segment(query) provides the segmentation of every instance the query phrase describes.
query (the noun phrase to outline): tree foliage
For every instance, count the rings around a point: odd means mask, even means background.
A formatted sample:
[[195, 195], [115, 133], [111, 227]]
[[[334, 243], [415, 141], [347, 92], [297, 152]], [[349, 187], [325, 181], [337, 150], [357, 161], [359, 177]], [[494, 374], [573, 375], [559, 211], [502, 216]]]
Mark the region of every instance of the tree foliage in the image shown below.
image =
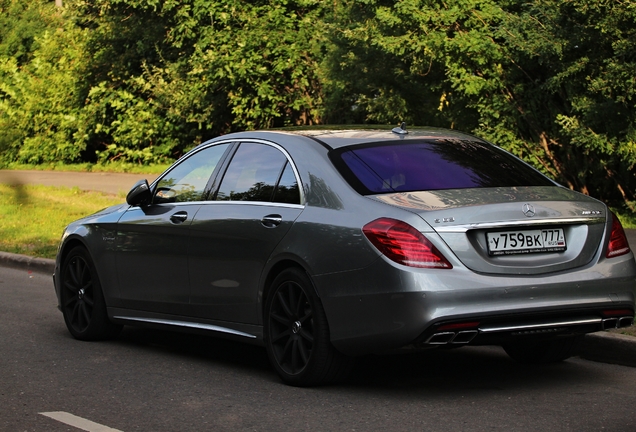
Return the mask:
[[[144, 1], [103, 1], [82, 4], [79, 10], [82, 17], [92, 16], [99, 25], [95, 32], [94, 48], [97, 70], [107, 70], [109, 65], [129, 65], [123, 70], [110, 70], [108, 78], [96, 83], [89, 97], [89, 109], [95, 117], [107, 120], [98, 124], [101, 136], [112, 141], [100, 143], [100, 158], [151, 159], [150, 152], [157, 158], [175, 157], [187, 147], [200, 142], [205, 138], [238, 129], [260, 128], [290, 124], [308, 124], [316, 121], [316, 103], [320, 101], [312, 36], [313, 21], [320, 8], [311, 2], [252, 2], [222, 1], [214, 2], [199, 0], [158, 2]], [[145, 158], [140, 152], [149, 153]]]
[[[30, 8], [39, 10], [46, 19], [29, 37], [22, 50], [9, 50], [10, 37], [35, 14], [16, 0], [3, 0], [8, 6], [14, 28], [4, 28], [0, 41], [1, 86], [0, 125], [9, 126], [3, 140], [11, 144], [12, 150], [4, 154], [6, 159], [35, 163], [53, 161], [111, 161], [162, 162], [178, 157], [183, 151], [212, 136], [240, 129], [316, 123], [320, 121], [321, 89], [317, 74], [321, 40], [314, 28], [322, 10], [319, 2], [310, 0], [261, 2], [245, 1], [208, 1], [68, 0], [64, 10], [56, 10], [50, 2], [33, 1]], [[24, 67], [19, 64], [26, 50], [32, 58]]]
[[4, 160], [34, 163], [96, 161], [167, 162], [207, 138], [234, 130], [325, 123], [400, 123], [448, 127], [476, 133], [517, 154], [567, 186], [617, 204], [635, 205], [636, 122], [636, 5], [631, 1], [587, 0], [396, 0], [341, 0], [329, 3], [312, 0], [65, 0], [62, 10], [46, 0], [0, 0], [0, 147]]
[[[635, 187], [634, 90], [636, 66], [636, 5], [631, 2], [575, 0], [538, 0], [533, 2], [480, 0], [405, 0], [397, 1], [367, 0], [344, 3], [332, 28], [337, 44], [331, 54], [330, 81], [335, 88], [362, 110], [362, 119], [382, 120], [406, 118], [415, 123], [439, 124], [474, 132], [525, 158], [553, 177], [574, 189], [614, 202], [624, 201], [633, 204]], [[391, 79], [381, 80], [382, 71], [389, 69]]]

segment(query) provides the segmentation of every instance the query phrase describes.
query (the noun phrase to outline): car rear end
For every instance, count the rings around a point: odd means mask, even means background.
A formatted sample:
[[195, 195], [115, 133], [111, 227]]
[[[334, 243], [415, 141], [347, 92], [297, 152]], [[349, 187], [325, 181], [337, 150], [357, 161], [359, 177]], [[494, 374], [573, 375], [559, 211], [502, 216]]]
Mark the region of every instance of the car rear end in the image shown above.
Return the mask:
[[[368, 222], [361, 231], [381, 256], [381, 263], [374, 266], [373, 273], [394, 274], [393, 280], [399, 280], [401, 301], [391, 289], [376, 293], [386, 312], [378, 305], [369, 326], [379, 329], [383, 325], [392, 330], [375, 341], [375, 350], [394, 343], [421, 347], [496, 344], [508, 346], [567, 338], [604, 329], [633, 325], [636, 288], [636, 265], [619, 220], [599, 201], [559, 186], [520, 160], [496, 147], [472, 137], [433, 136], [340, 147], [330, 154], [332, 161], [352, 187], [366, 198], [420, 217], [422, 223], [408, 223], [393, 210]], [[335, 324], [334, 344], [342, 349], [362, 352], [370, 346], [353, 328], [341, 333]], [[352, 301], [347, 307], [335, 306], [354, 315], [358, 305]], [[352, 326], [362, 328], [365, 314]], [[366, 304], [373, 304], [372, 297], [366, 297]]]

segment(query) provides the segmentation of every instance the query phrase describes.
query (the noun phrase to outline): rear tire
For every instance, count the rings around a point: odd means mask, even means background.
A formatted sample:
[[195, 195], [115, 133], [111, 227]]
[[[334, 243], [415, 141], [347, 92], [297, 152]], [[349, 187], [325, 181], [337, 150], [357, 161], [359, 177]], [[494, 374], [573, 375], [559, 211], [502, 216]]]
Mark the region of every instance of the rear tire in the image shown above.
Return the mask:
[[315, 293], [313, 285], [305, 272], [296, 268], [290, 268], [280, 273], [273, 282], [266, 301], [264, 317], [264, 338], [270, 362], [285, 383], [295, 386], [308, 386], [324, 384], [345, 379], [353, 365], [353, 358], [344, 355], [336, 350], [330, 343], [328, 324], [324, 310], [319, 299]]
[[117, 336], [121, 330], [123, 326], [112, 323], [107, 316], [107, 310], [100, 282], [90, 255], [84, 247], [79, 246], [72, 249], [65, 258], [62, 264], [60, 281], [61, 299], [61, 308], [67, 328], [74, 338], [87, 341], [109, 339]]
[[503, 346], [504, 349], [509, 356], [516, 361], [528, 364], [545, 364], [563, 361], [575, 354], [581, 341], [584, 336], [573, 336], [544, 341], [507, 344]]

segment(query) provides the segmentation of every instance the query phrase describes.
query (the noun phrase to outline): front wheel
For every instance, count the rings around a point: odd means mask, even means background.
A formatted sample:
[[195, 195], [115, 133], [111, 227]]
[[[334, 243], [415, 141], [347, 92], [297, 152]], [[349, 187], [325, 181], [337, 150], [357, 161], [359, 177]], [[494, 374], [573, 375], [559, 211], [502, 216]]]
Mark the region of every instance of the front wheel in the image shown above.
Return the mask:
[[535, 364], [544, 364], [562, 361], [574, 355], [583, 337], [584, 336], [571, 336], [551, 340], [534, 342], [520, 342], [504, 345], [503, 347], [507, 354], [513, 359], [522, 363]]
[[309, 278], [305, 272], [296, 268], [291, 268], [280, 273], [273, 282], [266, 301], [264, 319], [265, 341], [270, 361], [285, 383], [297, 386], [308, 386], [329, 383], [345, 378], [353, 364], [353, 359], [337, 351], [330, 343], [328, 324], [325, 313]]
[[79, 246], [72, 249], [64, 259], [61, 268], [61, 308], [67, 328], [74, 338], [81, 340], [100, 340], [114, 337], [121, 331], [122, 327], [111, 322], [107, 315], [106, 305], [100, 283], [92, 260], [88, 252], [84, 247]]

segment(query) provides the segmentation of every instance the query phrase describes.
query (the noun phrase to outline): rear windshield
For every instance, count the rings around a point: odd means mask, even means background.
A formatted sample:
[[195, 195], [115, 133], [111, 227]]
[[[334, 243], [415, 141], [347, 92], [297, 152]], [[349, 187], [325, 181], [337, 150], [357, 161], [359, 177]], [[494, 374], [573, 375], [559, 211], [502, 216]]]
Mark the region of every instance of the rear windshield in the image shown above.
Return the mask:
[[403, 143], [382, 143], [366, 146], [356, 146], [341, 148], [331, 153], [331, 159], [342, 174], [355, 189], [363, 195], [384, 193], [452, 189], [521, 186], [554, 186], [553, 182], [520, 160], [496, 147], [488, 144], [474, 141], [453, 139], [452, 140], [411, 141]]

